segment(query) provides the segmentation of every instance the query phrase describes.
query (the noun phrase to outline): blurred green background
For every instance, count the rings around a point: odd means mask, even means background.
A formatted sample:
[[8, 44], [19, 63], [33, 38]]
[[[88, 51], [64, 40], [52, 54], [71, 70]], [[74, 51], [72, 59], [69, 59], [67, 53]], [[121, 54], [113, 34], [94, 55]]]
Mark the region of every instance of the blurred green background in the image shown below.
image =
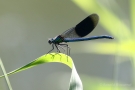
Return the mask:
[[[135, 28], [134, 11], [135, 1], [131, 0], [26, 0], [16, 0], [8, 1], [0, 0], [0, 57], [1, 57], [7, 72], [9, 72], [15, 69], [28, 63], [38, 57], [48, 52], [52, 47], [48, 43], [48, 39], [60, 34], [66, 30], [74, 26], [82, 20], [89, 15], [93, 13], [97, 13], [100, 18], [100, 22], [95, 29], [89, 36], [100, 35], [110, 35], [114, 37], [114, 40], [99, 40], [83, 42], [68, 43], [71, 49], [71, 56], [74, 61], [77, 70], [83, 82], [84, 90], [133, 90], [135, 87], [134, 64], [135, 56], [134, 58], [135, 48], [135, 44], [134, 40], [135, 32]], [[13, 75], [9, 76], [13, 90], [66, 90], [68, 89], [71, 70], [67, 66], [57, 63], [52, 63], [54, 64], [41, 65]], [[0, 81], [0, 90], [8, 90], [4, 77]], [[0, 74], [3, 74], [0, 69]]]

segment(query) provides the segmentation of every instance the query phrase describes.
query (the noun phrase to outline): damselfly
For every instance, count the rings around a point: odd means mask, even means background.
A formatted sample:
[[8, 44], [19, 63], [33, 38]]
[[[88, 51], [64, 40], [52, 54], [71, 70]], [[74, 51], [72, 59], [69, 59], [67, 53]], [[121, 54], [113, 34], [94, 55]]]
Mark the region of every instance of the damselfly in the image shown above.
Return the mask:
[[62, 34], [48, 40], [48, 43], [52, 45], [52, 48], [48, 53], [52, 51], [52, 49], [53, 51], [55, 46], [57, 50], [57, 52], [60, 52], [60, 48], [64, 49], [63, 48], [64, 46], [67, 47], [67, 55], [68, 53], [68, 48], [70, 51], [70, 47], [69, 49], [68, 44], [63, 44], [63, 42], [72, 42], [85, 41], [89, 40], [102, 39], [104, 38], [109, 39], [113, 39], [113, 37], [106, 35], [95, 36], [89, 37], [83, 37], [85, 36], [92, 32], [93, 30], [97, 25], [99, 20], [99, 16], [96, 14], [92, 14], [90, 15], [83, 20], [74, 27], [71, 28], [67, 30], [63, 33]]

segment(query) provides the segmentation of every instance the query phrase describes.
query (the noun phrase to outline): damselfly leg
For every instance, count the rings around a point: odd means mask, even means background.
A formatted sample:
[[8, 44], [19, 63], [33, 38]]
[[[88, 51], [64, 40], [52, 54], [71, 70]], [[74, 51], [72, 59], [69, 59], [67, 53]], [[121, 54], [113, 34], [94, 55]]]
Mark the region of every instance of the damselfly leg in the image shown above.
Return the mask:
[[[47, 54], [50, 53], [50, 55], [51, 55], [52, 55], [52, 57], [53, 59], [56, 54], [60, 55], [60, 61], [61, 59], [61, 55], [58, 53], [60, 53], [60, 49], [58, 48], [58, 44], [52, 44], [52, 48]], [[57, 53], [53, 55], [53, 54], [52, 54], [49, 52], [52, 52], [54, 49], [55, 46], [57, 50]]]
[[69, 48], [68, 44], [59, 44], [60, 47], [64, 49], [64, 51], [66, 50], [62, 47], [66, 47], [67, 49], [67, 63], [68, 61], [68, 55], [70, 55], [70, 46]]

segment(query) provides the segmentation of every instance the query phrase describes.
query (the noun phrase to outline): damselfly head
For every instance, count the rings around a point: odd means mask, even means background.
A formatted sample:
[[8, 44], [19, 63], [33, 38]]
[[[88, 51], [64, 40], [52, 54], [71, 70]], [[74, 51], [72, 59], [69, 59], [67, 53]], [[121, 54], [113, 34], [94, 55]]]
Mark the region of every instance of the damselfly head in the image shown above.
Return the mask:
[[49, 44], [52, 44], [53, 40], [53, 38], [49, 38], [48, 41]]

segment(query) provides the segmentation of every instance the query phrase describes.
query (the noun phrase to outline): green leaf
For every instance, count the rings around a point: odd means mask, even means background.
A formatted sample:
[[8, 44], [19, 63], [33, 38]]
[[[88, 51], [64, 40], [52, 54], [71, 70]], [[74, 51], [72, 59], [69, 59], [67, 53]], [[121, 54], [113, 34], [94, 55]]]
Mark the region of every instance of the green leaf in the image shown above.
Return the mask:
[[73, 65], [72, 72], [70, 80], [70, 83], [69, 90], [83, 90], [83, 87], [82, 82], [77, 72], [74, 64]]
[[[74, 64], [71, 58], [72, 57], [67, 56], [67, 55], [60, 53], [49, 53], [51, 54], [46, 54], [40, 57], [29, 63], [28, 64], [21, 67], [8, 73], [7, 74], [7, 75], [11, 75], [16, 73], [19, 72], [20, 72], [27, 69], [31, 68], [40, 64], [47, 63], [55, 62], [60, 63], [62, 63], [68, 66], [72, 69], [72, 72], [70, 82], [69, 90], [83, 90], [83, 86], [80, 78], [77, 72]], [[0, 75], [0, 78], [4, 77], [6, 75], [2, 75], [1, 77]]]
[[[21, 67], [6, 74], [9, 75], [14, 74], [21, 71], [25, 70], [29, 68], [31, 68], [40, 64], [54, 62], [62, 63], [65, 64], [71, 68], [72, 68], [72, 59], [68, 56], [64, 54], [60, 53], [49, 53], [51, 54], [46, 54], [40, 57], [29, 63], [28, 64]], [[3, 74], [1, 77], [0, 75], [0, 78], [4, 76]]]
[[9, 90], [13, 90], [8, 77], [6, 73], [6, 70], [5, 69], [2, 61], [0, 57], [0, 66], [2, 70], [5, 77], [6, 82], [9, 89]]

